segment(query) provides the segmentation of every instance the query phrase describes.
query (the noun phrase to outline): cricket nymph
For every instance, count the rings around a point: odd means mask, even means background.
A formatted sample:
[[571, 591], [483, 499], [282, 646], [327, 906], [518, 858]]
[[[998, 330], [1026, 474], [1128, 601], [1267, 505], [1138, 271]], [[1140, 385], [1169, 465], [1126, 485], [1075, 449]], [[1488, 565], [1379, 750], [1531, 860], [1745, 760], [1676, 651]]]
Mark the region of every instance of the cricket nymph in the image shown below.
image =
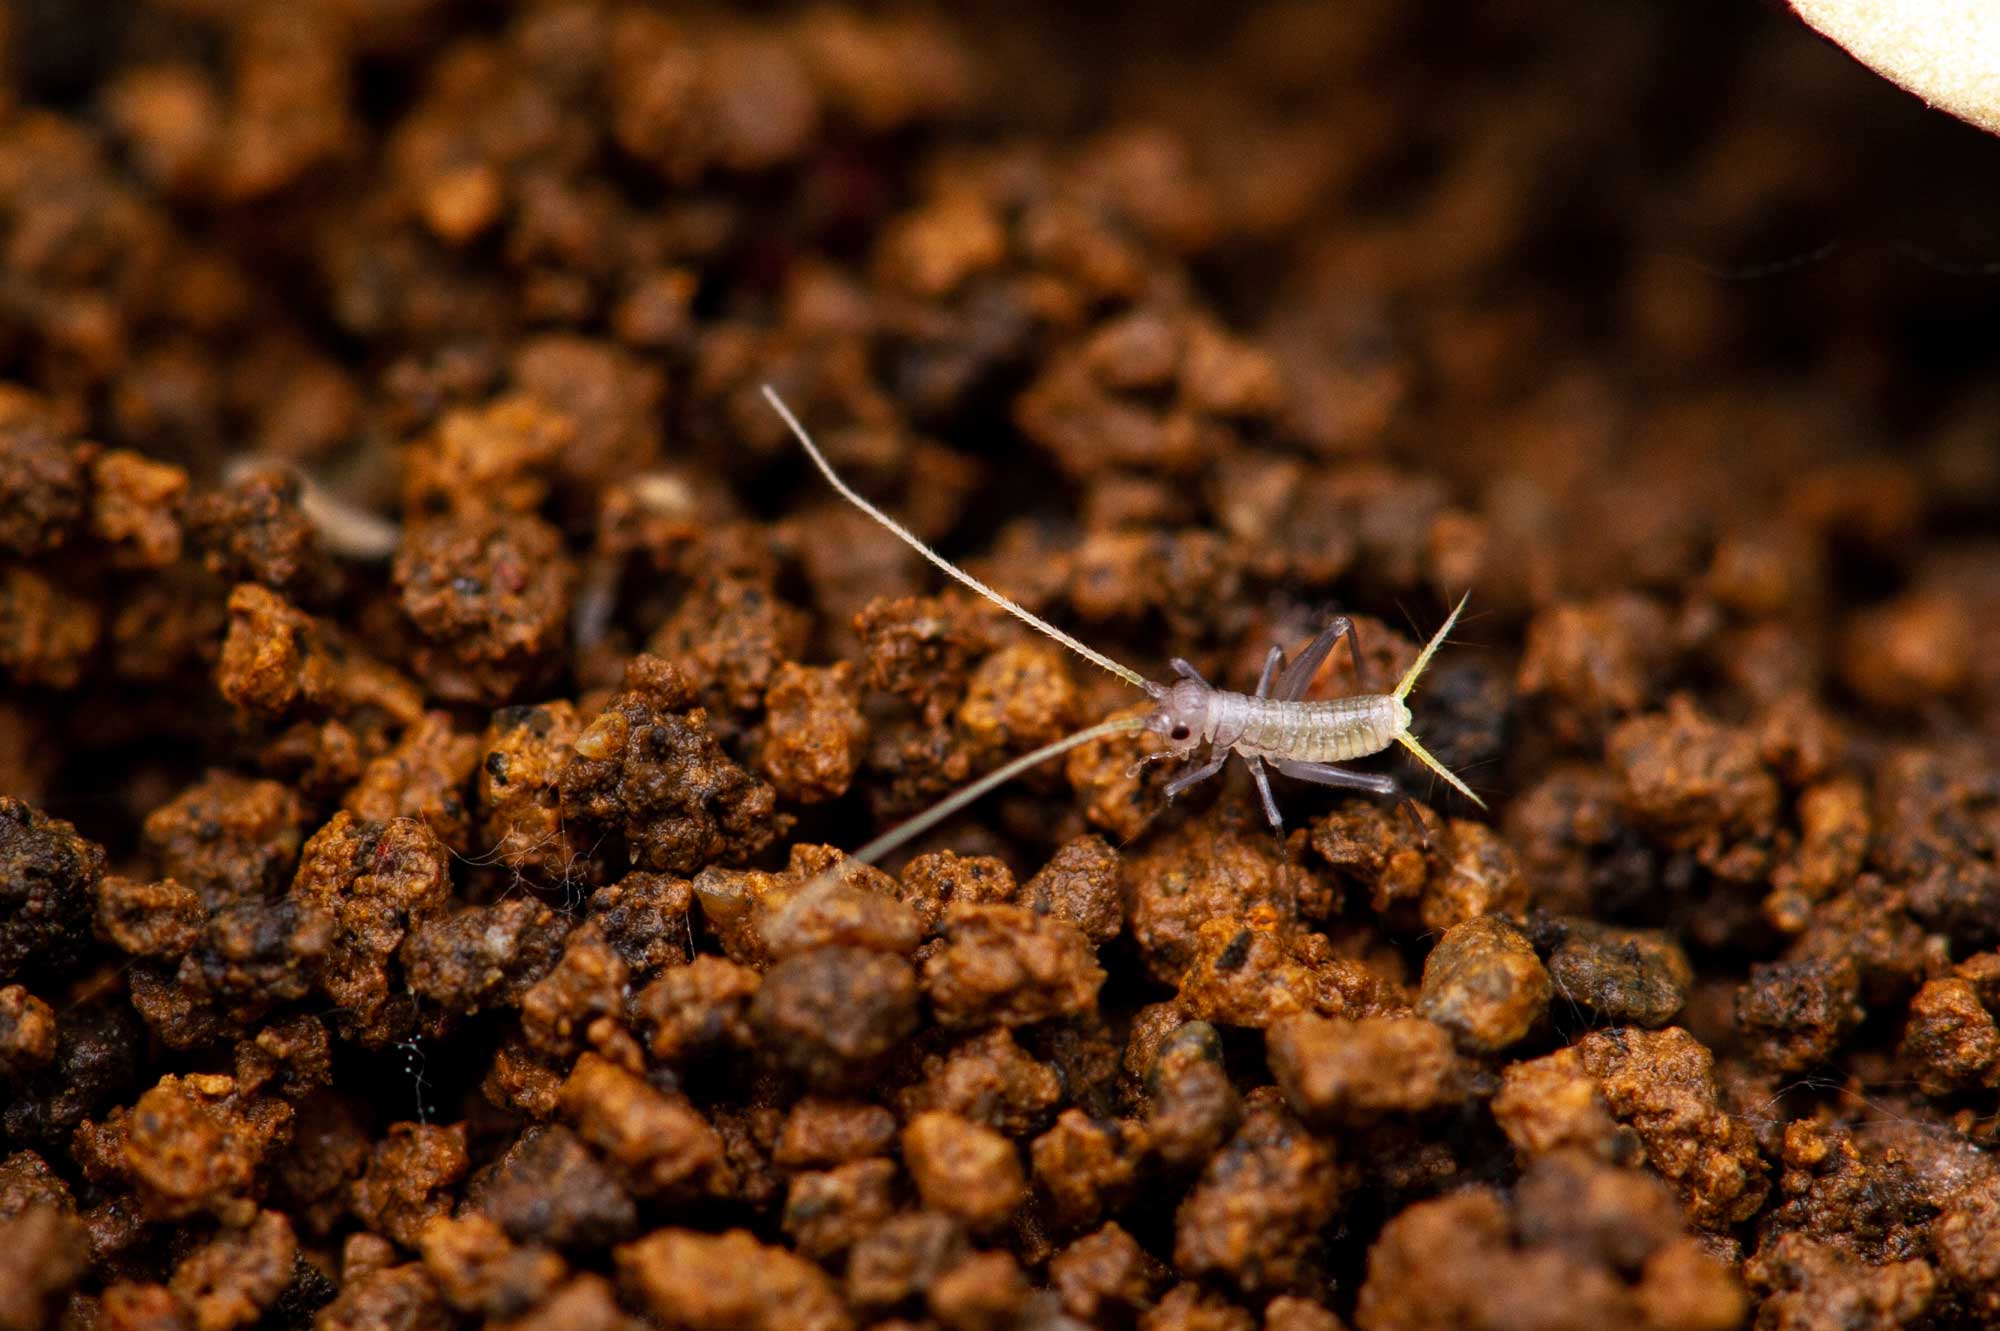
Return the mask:
[[1170, 756], [1186, 757], [1206, 743], [1208, 760], [1174, 778], [1164, 789], [1169, 800], [1196, 783], [1217, 775], [1233, 754], [1244, 759], [1274, 830], [1284, 824], [1269, 784], [1266, 765], [1288, 777], [1320, 785], [1365, 791], [1401, 802], [1428, 841], [1428, 832], [1414, 802], [1391, 775], [1353, 771], [1335, 764], [1377, 754], [1399, 743], [1442, 780], [1481, 808], [1484, 802], [1415, 738], [1407, 698], [1467, 603], [1463, 597], [1391, 694], [1368, 693], [1330, 700], [1305, 700], [1304, 693], [1341, 638], [1347, 638], [1357, 678], [1366, 682], [1366, 672], [1351, 619], [1338, 615], [1287, 664], [1282, 647], [1271, 646], [1254, 694], [1215, 689], [1186, 659], [1172, 659], [1173, 683], [1157, 683], [1052, 625], [952, 563], [851, 488], [833, 468], [796, 417], [768, 384], [763, 393], [825, 478], [841, 496], [950, 577], [1084, 659], [1145, 692], [1155, 705], [1149, 714], [1117, 716], [1053, 742], [1004, 765], [856, 851], [851, 861], [869, 864], [1002, 783], [1043, 762], [1098, 739], [1144, 730], [1161, 737]]
[[1174, 779], [1165, 789], [1169, 799], [1220, 771], [1232, 753], [1244, 759], [1274, 829], [1284, 825], [1265, 772], [1267, 763], [1283, 775], [1316, 784], [1366, 791], [1402, 802], [1421, 830], [1423, 823], [1413, 803], [1392, 776], [1348, 770], [1334, 765], [1380, 752], [1397, 743], [1475, 804], [1484, 805], [1456, 774], [1435, 759], [1414, 736], [1407, 697], [1464, 608], [1463, 597], [1391, 694], [1364, 693], [1331, 700], [1304, 700], [1303, 695], [1340, 638], [1347, 638], [1357, 678], [1367, 678], [1353, 622], [1339, 615], [1287, 665], [1282, 648], [1271, 647], [1254, 694], [1215, 689], [1183, 658], [1169, 663], [1178, 680], [1170, 684], [1139, 681], [1156, 705], [1141, 727], [1163, 738], [1171, 755], [1187, 756], [1204, 743], [1210, 746], [1210, 761]]
[[1413, 718], [1407, 704], [1392, 695], [1368, 694], [1320, 701], [1292, 702], [1207, 687], [1196, 680], [1183, 680], [1171, 686], [1153, 684], [1147, 689], [1159, 705], [1147, 721], [1146, 729], [1163, 737], [1175, 751], [1187, 751], [1204, 742], [1249, 757], [1325, 762], [1345, 762], [1382, 752], [1409, 730]]

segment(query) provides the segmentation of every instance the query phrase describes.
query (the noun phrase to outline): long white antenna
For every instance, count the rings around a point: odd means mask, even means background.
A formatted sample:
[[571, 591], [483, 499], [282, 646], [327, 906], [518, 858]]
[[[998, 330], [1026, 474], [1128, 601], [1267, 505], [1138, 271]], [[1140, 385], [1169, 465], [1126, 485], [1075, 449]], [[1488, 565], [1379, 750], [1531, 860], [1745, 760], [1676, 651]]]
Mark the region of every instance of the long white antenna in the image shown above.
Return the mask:
[[[954, 579], [1098, 667], [1143, 690], [1148, 682], [1137, 672], [1080, 642], [996, 591], [934, 551], [910, 531], [857, 493], [839, 476], [809, 436], [803, 425], [768, 383], [761, 388], [764, 396], [792, 431], [825, 478], [846, 499]], [[938, 806], [947, 813], [958, 805]], [[1016, 770], [1013, 765], [1002, 771]]]
[[848, 858], [849, 862], [870, 864], [944, 820], [996, 787], [1049, 759], [1099, 738], [1144, 729], [1144, 718], [1127, 716], [1103, 722], [1050, 743], [1008, 763], [966, 786], [919, 815], [867, 843]]
[[1008, 763], [963, 788], [908, 821], [879, 836], [806, 884], [781, 911], [774, 928], [782, 929], [786, 921], [818, 900], [856, 866], [871, 864], [946, 819], [1000, 785], [1043, 762], [1089, 742], [1115, 734], [1135, 732], [1144, 728], [1144, 717], [1124, 716], [1100, 723], [1043, 746]]

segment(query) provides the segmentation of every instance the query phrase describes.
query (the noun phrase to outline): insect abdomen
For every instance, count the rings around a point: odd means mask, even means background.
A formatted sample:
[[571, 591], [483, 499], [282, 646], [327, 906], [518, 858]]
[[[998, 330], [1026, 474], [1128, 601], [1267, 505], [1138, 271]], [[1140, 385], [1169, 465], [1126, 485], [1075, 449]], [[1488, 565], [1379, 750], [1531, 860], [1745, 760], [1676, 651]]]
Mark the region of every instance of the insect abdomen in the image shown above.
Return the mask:
[[1230, 746], [1242, 754], [1297, 761], [1336, 763], [1371, 755], [1388, 747], [1408, 724], [1408, 712], [1399, 699], [1389, 695], [1362, 695], [1322, 701], [1294, 702], [1242, 696], [1241, 732]]

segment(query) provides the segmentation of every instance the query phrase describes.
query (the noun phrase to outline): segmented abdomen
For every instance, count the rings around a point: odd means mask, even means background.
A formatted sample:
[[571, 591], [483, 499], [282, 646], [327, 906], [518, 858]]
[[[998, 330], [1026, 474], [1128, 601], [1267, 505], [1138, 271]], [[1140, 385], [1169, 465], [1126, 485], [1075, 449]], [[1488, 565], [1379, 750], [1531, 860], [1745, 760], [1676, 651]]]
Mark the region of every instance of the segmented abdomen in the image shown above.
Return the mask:
[[1391, 695], [1360, 695], [1323, 701], [1293, 702], [1222, 692], [1210, 706], [1210, 741], [1243, 754], [1283, 760], [1338, 763], [1384, 751], [1408, 724], [1408, 714], [1401, 700]]

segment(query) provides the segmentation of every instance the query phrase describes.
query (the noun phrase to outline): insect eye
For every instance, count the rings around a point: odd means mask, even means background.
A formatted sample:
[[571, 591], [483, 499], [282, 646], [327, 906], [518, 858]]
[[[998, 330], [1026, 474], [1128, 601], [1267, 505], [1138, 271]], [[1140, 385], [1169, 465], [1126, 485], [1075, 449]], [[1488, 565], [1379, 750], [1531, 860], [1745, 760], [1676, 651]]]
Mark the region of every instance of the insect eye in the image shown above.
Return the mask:
[[1190, 730], [1188, 726], [1184, 725], [1177, 725], [1170, 731], [1170, 737], [1175, 740], [1184, 740], [1188, 738], [1190, 734]]

